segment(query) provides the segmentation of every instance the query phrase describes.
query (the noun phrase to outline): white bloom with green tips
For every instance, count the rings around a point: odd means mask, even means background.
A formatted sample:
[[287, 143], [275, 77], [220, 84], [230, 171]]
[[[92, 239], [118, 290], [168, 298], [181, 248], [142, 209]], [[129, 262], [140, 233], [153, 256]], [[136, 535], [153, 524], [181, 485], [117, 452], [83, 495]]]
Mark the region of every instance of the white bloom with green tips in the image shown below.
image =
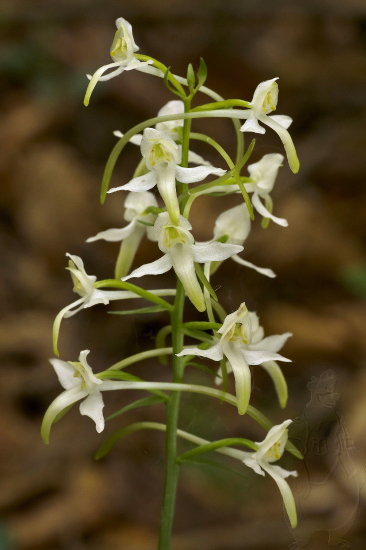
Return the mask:
[[288, 427], [292, 420], [285, 420], [282, 424], [274, 426], [270, 429], [266, 437], [262, 442], [256, 443], [258, 446], [258, 450], [254, 452], [242, 452], [248, 456], [243, 459], [244, 464], [252, 469], [258, 474], [264, 476], [266, 472], [274, 479], [281, 493], [286, 511], [288, 515], [292, 528], [295, 528], [297, 524], [297, 516], [294, 498], [291, 490], [286, 480], [286, 477], [298, 475], [296, 471], [288, 471], [273, 463], [282, 457], [288, 438]]
[[[122, 72], [140, 68], [153, 63], [151, 60], [144, 62], [139, 61], [134, 55], [139, 49], [134, 40], [131, 24], [123, 18], [117, 18], [116, 23], [117, 29], [110, 51], [113, 63], [108, 64], [101, 67], [96, 71], [92, 77], [87, 76], [90, 80], [85, 96], [84, 104], [88, 105], [92, 92], [98, 81], [105, 81], [115, 77], [122, 73]], [[103, 74], [109, 69], [114, 69], [106, 75]]]
[[122, 280], [147, 275], [156, 275], [164, 273], [173, 268], [182, 283], [188, 297], [199, 311], [205, 311], [205, 303], [203, 293], [196, 274], [194, 263], [205, 263], [213, 261], [222, 261], [243, 250], [243, 246], [213, 242], [206, 244], [194, 244], [194, 239], [190, 231], [192, 227], [188, 220], [181, 215], [179, 219], [179, 226], [172, 223], [168, 212], [159, 214], [154, 226], [155, 235], [158, 245], [164, 256], [154, 262], [141, 266]]
[[153, 224], [156, 219], [156, 214], [145, 211], [150, 207], [158, 207], [158, 204], [153, 194], [144, 190], [143, 192], [130, 192], [127, 196], [125, 202], [125, 210], [124, 217], [126, 221], [131, 222], [123, 228], [115, 228], [106, 230], [99, 233], [93, 237], [88, 238], [86, 242], [93, 242], [97, 240], [103, 240], [111, 242], [122, 242], [116, 265], [115, 274], [115, 279], [120, 279], [126, 275], [129, 271], [139, 245], [145, 233], [149, 239], [153, 241], [154, 237], [153, 227], [145, 224]]
[[179, 225], [179, 204], [176, 189], [176, 180], [182, 183], [194, 183], [203, 180], [210, 174], [221, 175], [225, 174], [224, 170], [210, 166], [206, 166], [200, 165], [193, 168], [189, 168], [178, 166], [181, 162], [181, 153], [178, 146], [170, 136], [165, 133], [152, 128], [145, 128], [141, 143], [141, 153], [145, 160], [147, 169], [149, 170], [147, 174], [134, 178], [125, 185], [108, 190], [109, 194], [120, 190], [139, 191], [145, 191], [150, 190], [157, 185], [159, 192], [162, 197], [172, 221], [175, 225]]
[[204, 350], [197, 348], [186, 348], [177, 356], [190, 355], [196, 355], [217, 361], [221, 361], [225, 356], [231, 365], [235, 380], [235, 387], [238, 403], [238, 414], [245, 414], [249, 403], [251, 391], [251, 374], [249, 365], [257, 365], [269, 361], [292, 361], [276, 353], [281, 349], [291, 333], [285, 333], [264, 338], [263, 328], [259, 325], [258, 318], [250, 314], [243, 302], [236, 312], [228, 315], [218, 333], [222, 337], [211, 348]]

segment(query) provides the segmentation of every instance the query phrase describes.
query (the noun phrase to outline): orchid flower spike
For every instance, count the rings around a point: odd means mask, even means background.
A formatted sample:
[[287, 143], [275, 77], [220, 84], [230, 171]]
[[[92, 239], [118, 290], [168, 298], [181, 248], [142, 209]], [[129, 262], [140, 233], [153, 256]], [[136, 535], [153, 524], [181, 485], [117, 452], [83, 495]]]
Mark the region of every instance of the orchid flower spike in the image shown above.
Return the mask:
[[293, 142], [290, 135], [287, 130], [292, 122], [292, 118], [285, 115], [274, 115], [268, 116], [268, 114], [276, 110], [278, 99], [278, 89], [277, 78], [260, 83], [255, 90], [251, 104], [252, 108], [249, 113], [248, 117], [242, 126], [241, 131], [253, 132], [263, 134], [267, 131], [258, 123], [260, 122], [272, 128], [279, 136], [284, 145], [287, 155], [290, 167], [295, 174], [299, 169], [299, 162]]
[[86, 242], [93, 242], [101, 239], [111, 242], [117, 242], [121, 241], [121, 246], [115, 269], [115, 278], [120, 279], [128, 274], [137, 250], [142, 238], [146, 234], [149, 239], [154, 241], [154, 236], [153, 227], [145, 224], [153, 224], [156, 219], [156, 215], [146, 210], [150, 207], [158, 207], [158, 204], [153, 194], [144, 190], [143, 192], [130, 192], [127, 196], [125, 202], [125, 211], [124, 216], [125, 220], [130, 222], [128, 225], [120, 229], [110, 229], [99, 233], [93, 237], [88, 238]]
[[250, 314], [243, 302], [237, 311], [227, 316], [222, 326], [217, 332], [222, 336], [210, 349], [203, 350], [196, 347], [183, 349], [177, 356], [196, 355], [217, 361], [221, 361], [225, 356], [230, 363], [234, 376], [238, 410], [239, 414], [245, 414], [249, 403], [251, 390], [251, 374], [249, 365], [257, 365], [269, 361], [292, 361], [276, 353], [281, 348], [292, 333], [286, 333], [265, 338], [263, 328], [259, 326], [258, 318]]
[[[70, 272], [74, 286], [73, 291], [79, 295], [79, 299], [62, 309], [58, 314], [55, 319], [53, 327], [53, 347], [55, 355], [59, 356], [57, 345], [60, 326], [62, 319], [70, 317], [74, 315], [81, 310], [99, 304], [107, 305], [112, 300], [127, 299], [140, 297], [133, 292], [121, 290], [102, 290], [96, 287], [97, 277], [86, 273], [82, 259], [76, 255], [65, 254], [70, 258], [68, 269]], [[167, 292], [165, 290], [150, 291], [157, 295], [163, 295]]]
[[155, 235], [159, 248], [165, 254], [161, 258], [149, 264], [144, 265], [134, 271], [122, 280], [126, 281], [130, 278], [148, 275], [157, 275], [167, 272], [173, 267], [177, 276], [180, 280], [188, 297], [199, 311], [205, 311], [204, 296], [196, 275], [194, 263], [204, 263], [212, 261], [222, 261], [243, 250], [243, 246], [214, 242], [207, 244], [194, 244], [194, 239], [190, 232], [192, 226], [186, 218], [180, 216], [178, 225], [173, 224], [168, 213], [164, 212], [159, 214], [154, 226]]
[[[251, 219], [245, 202], [220, 214], [215, 223], [214, 230], [214, 240], [221, 240], [221, 242], [224, 238], [226, 243], [243, 245], [249, 234], [251, 227]], [[276, 276], [274, 272], [270, 269], [257, 267], [254, 264], [243, 259], [237, 255], [230, 257], [236, 262], [243, 266], [251, 268], [264, 275], [272, 278]], [[215, 264], [211, 264], [211, 275], [215, 272], [221, 264], [217, 263]]]
[[[182, 118], [178, 120], [168, 121], [158, 123], [154, 126], [156, 130], [166, 133], [169, 137], [175, 141], [180, 140], [179, 129], [183, 128], [184, 122]], [[184, 112], [184, 103], [180, 100], [172, 100], [160, 109], [157, 116], [160, 117], [162, 116], [179, 114]], [[211, 162], [207, 161], [201, 156], [192, 151], [188, 151], [188, 162], [193, 164], [211, 166]], [[129, 141], [134, 144], [139, 145], [141, 144], [142, 136], [141, 134], [135, 134]], [[123, 138], [123, 133], [115, 130], [114, 135], [119, 138]], [[178, 144], [178, 149], [181, 155], [182, 150], [182, 146]]]
[[172, 222], [175, 226], [179, 224], [179, 204], [176, 191], [176, 179], [182, 183], [194, 183], [203, 180], [210, 174], [221, 175], [225, 174], [224, 170], [210, 166], [198, 166], [194, 168], [187, 168], [179, 166], [181, 162], [181, 155], [179, 151], [178, 146], [168, 134], [159, 131], [152, 128], [145, 128], [141, 143], [141, 151], [142, 155], [145, 159], [146, 166], [149, 170], [147, 174], [134, 178], [128, 183], [122, 186], [109, 190], [108, 193], [121, 190], [138, 191], [144, 191], [151, 190], [156, 184], [163, 199]]
[[274, 426], [270, 429], [265, 439], [261, 442], [257, 443], [259, 449], [255, 452], [244, 452], [248, 456], [242, 461], [246, 466], [250, 467], [258, 474], [264, 476], [266, 471], [272, 477], [278, 486], [283, 499], [284, 505], [292, 527], [295, 528], [297, 524], [297, 516], [294, 498], [291, 490], [286, 480], [286, 477], [298, 475], [296, 471], [289, 471], [272, 464], [282, 457], [288, 438], [288, 432], [287, 428], [292, 422], [292, 420], [285, 420], [282, 424]]
[[[85, 107], [89, 104], [90, 97], [94, 88], [99, 81], [106, 81], [122, 73], [122, 72], [140, 68], [153, 63], [152, 60], [142, 62], [135, 58], [134, 53], [138, 51], [139, 49], [135, 42], [133, 37], [132, 26], [123, 18], [118, 18], [116, 21], [117, 30], [111, 47], [110, 54], [114, 62], [100, 67], [91, 78], [88, 74], [90, 81], [85, 95], [84, 102]], [[115, 69], [106, 75], [102, 75], [109, 69]]]
[[[245, 189], [249, 192], [253, 193], [251, 200], [254, 207], [255, 207], [259, 214], [266, 218], [269, 218], [276, 223], [284, 227], [288, 227], [288, 223], [286, 219], [276, 217], [272, 213], [273, 203], [269, 194], [272, 190], [279, 170], [284, 160], [284, 156], [276, 153], [264, 155], [260, 161], [248, 166], [248, 170], [253, 183], [245, 183]], [[260, 197], [265, 200], [266, 206], [262, 204]]]
[[[257, 344], [259, 349], [264, 349], [269, 351], [276, 352], [280, 350], [291, 335], [291, 333], [286, 333], [279, 336], [272, 336], [268, 338], [264, 338], [264, 328], [260, 325], [258, 315], [254, 312], [248, 312], [249, 315], [251, 339], [250, 350]], [[282, 409], [286, 406], [288, 395], [288, 390], [286, 381], [281, 369], [276, 361], [272, 360], [266, 360], [261, 363], [261, 365], [268, 373], [273, 381], [279, 402]], [[215, 380], [216, 384], [219, 385], [222, 383], [221, 368], [219, 368], [218, 375]], [[227, 373], [231, 373], [233, 371], [232, 364], [228, 360], [226, 364]]]

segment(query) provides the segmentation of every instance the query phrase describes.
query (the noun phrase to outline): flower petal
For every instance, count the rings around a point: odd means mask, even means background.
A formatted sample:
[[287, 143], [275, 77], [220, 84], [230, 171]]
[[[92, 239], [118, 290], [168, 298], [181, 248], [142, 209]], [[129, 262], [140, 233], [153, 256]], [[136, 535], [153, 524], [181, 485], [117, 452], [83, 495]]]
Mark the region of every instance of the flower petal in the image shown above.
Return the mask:
[[243, 259], [237, 255], [233, 255], [232, 258], [235, 262], [246, 267], [253, 269], [259, 273], [266, 276], [271, 278], [275, 278], [277, 276], [276, 275], [271, 269], [267, 268], [261, 268], [252, 263], [247, 261]]
[[110, 242], [116, 242], [121, 241], [130, 235], [133, 231], [137, 222], [134, 218], [127, 226], [119, 229], [114, 228], [104, 231], [100, 232], [96, 235], [87, 239], [86, 242], [90, 243], [100, 239]]
[[134, 277], [141, 277], [145, 275], [157, 275], [168, 272], [172, 267], [172, 262], [169, 254], [165, 254], [165, 255], [153, 262], [146, 264], [135, 270], [127, 276], [123, 278], [123, 282], [127, 280]]
[[250, 457], [243, 459], [243, 463], [247, 466], [253, 469], [255, 472], [256, 473], [260, 475], [265, 476], [265, 474], [264, 472], [258, 463], [258, 461], [254, 458]]
[[270, 115], [270, 118], [282, 126], [286, 129], [288, 129], [292, 123], [293, 121], [294, 120], [290, 117], [285, 115]]
[[158, 165], [155, 170], [155, 175], [158, 189], [167, 209], [171, 220], [175, 225], [179, 225], [180, 213], [179, 204], [177, 196], [176, 183], [175, 179], [176, 173], [176, 168], [175, 164], [171, 162], [172, 163]]
[[241, 125], [240, 131], [245, 132], [252, 132], [261, 134], [265, 134], [266, 130], [261, 126], [258, 124], [258, 120], [254, 114], [255, 113], [251, 113], [249, 117], [242, 126]]
[[210, 162], [205, 160], [202, 156], [194, 152], [189, 150], [188, 153], [188, 161], [189, 163], [201, 165], [206, 166], [212, 166]]
[[138, 248], [143, 237], [146, 232], [146, 226], [143, 225], [137, 222], [135, 226], [133, 231], [122, 241], [119, 253], [116, 264], [115, 271], [115, 279], [121, 279], [127, 275], [130, 269], [136, 254]]
[[254, 351], [243, 348], [241, 348], [243, 354], [244, 354], [245, 358], [249, 365], [256, 365], [261, 364], [266, 361], [276, 360], [278, 361], [291, 362], [291, 360], [284, 357], [276, 353], [274, 353], [264, 350], [259, 350]]
[[287, 228], [288, 224], [287, 220], [282, 218], [278, 218], [268, 211], [266, 207], [262, 204], [259, 197], [257, 193], [252, 194], [252, 203], [255, 208], [258, 212], [260, 214], [265, 218], [269, 218], [276, 223], [282, 226]]
[[[114, 77], [123, 72], [124, 68], [119, 62], [115, 62], [103, 66], [98, 69], [91, 78], [86, 91], [84, 99], [84, 104], [86, 107], [89, 103], [90, 97], [98, 81], [102, 79], [103, 73], [108, 69], [117, 67], [117, 69], [111, 73]], [[111, 78], [108, 74], [106, 79], [104, 76], [103, 80]]]
[[295, 528], [297, 524], [297, 516], [296, 507], [293, 495], [291, 490], [288, 484], [284, 478], [291, 475], [296, 477], [298, 475], [296, 471], [287, 471], [283, 469], [278, 466], [268, 464], [261, 461], [260, 465], [275, 481], [280, 491], [284, 504], [285, 508], [291, 524], [291, 528]]
[[193, 183], [201, 181], [211, 174], [220, 176], [224, 175], [227, 171], [211, 166], [199, 166], [192, 168], [187, 168], [179, 166], [176, 166], [176, 177], [179, 182], [184, 183]]
[[191, 248], [194, 260], [199, 263], [205, 263], [213, 261], [222, 261], [242, 251], [243, 247], [239, 245], [216, 242], [211, 242], [213, 243], [205, 244], [191, 245]]
[[102, 395], [99, 390], [94, 390], [80, 405], [80, 411], [81, 415], [85, 415], [90, 417], [95, 422], [96, 426], [96, 431], [99, 433], [103, 431], [105, 424], [104, 420], [103, 413], [104, 404]]
[[76, 385], [80, 385], [80, 381], [74, 375], [76, 370], [68, 363], [59, 359], [53, 358], [49, 360], [55, 371], [59, 380], [59, 381], [63, 388], [67, 390], [70, 389]]
[[[136, 134], [130, 138], [129, 141], [129, 142], [138, 146], [141, 146], [142, 134]], [[118, 131], [114, 131], [113, 134], [114, 136], [119, 138], [123, 138], [124, 134], [120, 131], [116, 130]]]
[[141, 191], [147, 191], [153, 188], [156, 184], [156, 177], [154, 171], [150, 171], [145, 174], [141, 176], [132, 179], [126, 184], [109, 190], [108, 193], [113, 193], [117, 191], [123, 190], [136, 191], [134, 192]]
[[[74, 315], [78, 311], [84, 307], [85, 298], [83, 297], [63, 308], [57, 315], [54, 322], [53, 327], [52, 333], [53, 345], [53, 350], [55, 355], [59, 356], [59, 353], [57, 347], [58, 338], [60, 327], [61, 322], [64, 316], [69, 312], [69, 316]], [[82, 306], [73, 311], [69, 311], [77, 305], [82, 304]]]
[[250, 369], [243, 355], [238, 347], [233, 342], [229, 342], [223, 346], [223, 352], [229, 361], [231, 365], [235, 380], [235, 388], [237, 400], [238, 413], [242, 415], [246, 413], [251, 395], [251, 374]]
[[262, 459], [267, 452], [276, 442], [281, 440], [286, 433], [288, 427], [293, 421], [289, 419], [278, 425], [273, 426], [268, 432], [265, 438], [262, 442], [257, 442], [258, 447], [258, 451], [256, 452], [256, 456]]
[[177, 276], [181, 282], [188, 297], [200, 313], [206, 309], [203, 293], [200, 285], [197, 279], [192, 252], [192, 246], [179, 243], [171, 247], [170, 251], [170, 255], [173, 267]]
[[276, 132], [279, 136], [284, 146], [286, 152], [289, 165], [292, 171], [296, 174], [299, 170], [300, 164], [297, 155], [295, 147], [291, 137], [287, 129], [271, 117], [263, 114], [259, 118], [260, 121], [268, 126]]
[[272, 379], [275, 387], [278, 398], [281, 408], [285, 408], [287, 403], [288, 395], [288, 390], [286, 380], [284, 376], [280, 367], [276, 361], [267, 361], [261, 364], [261, 365], [268, 373]]
[[260, 350], [272, 352], [278, 352], [284, 345], [288, 338], [292, 336], [292, 333], [287, 332], [280, 335], [273, 335], [265, 338], [256, 344], [249, 345], [249, 350]]
[[197, 356], [211, 359], [215, 361], [220, 361], [223, 357], [223, 351], [220, 342], [206, 350], [201, 349], [197, 347], [186, 348], [180, 352], [177, 356], [195, 355]]
[[66, 408], [76, 402], [88, 395], [86, 391], [81, 389], [81, 385], [80, 383], [72, 388], [61, 393], [51, 404], [48, 408], [44, 416], [41, 429], [41, 434], [44, 441], [47, 445], [49, 442], [49, 437], [50, 431], [52, 424], [59, 413]]

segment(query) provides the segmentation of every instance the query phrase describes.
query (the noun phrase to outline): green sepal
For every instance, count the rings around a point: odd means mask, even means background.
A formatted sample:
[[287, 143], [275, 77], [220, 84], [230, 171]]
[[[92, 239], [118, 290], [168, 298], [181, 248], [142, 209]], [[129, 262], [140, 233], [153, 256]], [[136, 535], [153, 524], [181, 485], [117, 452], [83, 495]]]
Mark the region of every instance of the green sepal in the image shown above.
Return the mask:
[[156, 395], [155, 396], [151, 396], [140, 399], [133, 402], [127, 405], [121, 409], [106, 418], [105, 421], [108, 421], [129, 411], [138, 408], [152, 405], [170, 401], [168, 396], [165, 397]]
[[195, 90], [195, 86], [196, 78], [192, 64], [191, 63], [188, 65], [187, 74], [187, 82], [189, 90], [191, 94], [194, 94]]
[[167, 309], [161, 306], [152, 306], [150, 307], [142, 308], [138, 309], [122, 311], [108, 311], [109, 314], [118, 315], [125, 315], [140, 314], [157, 313], [165, 311]]
[[196, 87], [195, 92], [197, 92], [201, 86], [203, 86], [207, 78], [208, 70], [207, 71], [207, 66], [203, 58], [201, 56], [199, 67], [196, 73], [198, 83]]
[[194, 265], [196, 273], [199, 279], [203, 285], [208, 291], [214, 300], [218, 301], [218, 298], [215, 292], [210, 283], [206, 277], [199, 263], [195, 262]]
[[139, 223], [145, 226], [154, 227], [154, 223], [146, 222], [142, 220], [138, 219], [140, 220], [137, 220]]
[[170, 83], [168, 78], [170, 73], [170, 67], [167, 67], [167, 68], [164, 74], [164, 83], [168, 90], [177, 95], [182, 99], [185, 99], [186, 96], [184, 95], [183, 97], [182, 93], [173, 88]]
[[185, 460], [180, 463], [182, 465], [189, 465], [206, 466], [215, 467], [234, 474], [239, 476], [245, 479], [248, 479], [248, 477], [240, 472], [217, 462], [205, 459], [201, 459], [191, 460], [187, 459], [189, 460]]
[[189, 322], [183, 323], [183, 326], [188, 329], [192, 329], [209, 330], [213, 329], [216, 330], [220, 329], [222, 325], [221, 323], [207, 322], [201, 322], [197, 321], [199, 322]]
[[192, 366], [201, 370], [215, 377], [217, 376], [220, 377], [220, 375], [216, 373], [213, 369], [210, 368], [205, 365], [202, 365], [198, 363], [191, 361], [190, 361], [184, 365], [186, 366], [184, 367], [191, 366]]
[[191, 450], [184, 453], [176, 458], [176, 462], [179, 463], [186, 460], [191, 458], [197, 455], [217, 450], [223, 447], [238, 446], [246, 447], [255, 451], [259, 450], [257, 444], [250, 440], [242, 438], [227, 438], [208, 443], [198, 446]]
[[153, 206], [149, 206], [144, 210], [143, 215], [152, 214], [153, 214], [157, 215], [161, 213], [166, 212], [166, 208], [161, 208]]
[[220, 362], [220, 368], [223, 385], [222, 390], [227, 393], [228, 387], [229, 382], [227, 369], [226, 362], [226, 358], [224, 357]]
[[141, 429], [139, 425], [141, 423], [135, 423], [120, 429], [111, 434], [105, 441], [97, 451], [94, 456], [94, 460], [99, 460], [108, 454], [108, 453], [120, 439], [132, 433]]
[[189, 329], [185, 328], [183, 325], [179, 328], [184, 334], [195, 339], [200, 340], [205, 343], [212, 344], [212, 339], [213, 337], [205, 332], [195, 329]]
[[[270, 196], [268, 195], [265, 199], [265, 205], [267, 209], [271, 214], [273, 210], [273, 202]], [[261, 221], [261, 227], [265, 230], [268, 226], [270, 222], [270, 218], [267, 218], [263, 217]]]
[[[171, 325], [167, 325], [163, 327], [158, 331], [158, 332], [155, 340], [157, 349], [166, 347], [166, 339], [169, 334], [171, 334], [172, 330], [172, 326]], [[168, 357], [165, 355], [159, 355], [159, 362], [164, 365], [167, 365], [169, 361], [168, 362]]]

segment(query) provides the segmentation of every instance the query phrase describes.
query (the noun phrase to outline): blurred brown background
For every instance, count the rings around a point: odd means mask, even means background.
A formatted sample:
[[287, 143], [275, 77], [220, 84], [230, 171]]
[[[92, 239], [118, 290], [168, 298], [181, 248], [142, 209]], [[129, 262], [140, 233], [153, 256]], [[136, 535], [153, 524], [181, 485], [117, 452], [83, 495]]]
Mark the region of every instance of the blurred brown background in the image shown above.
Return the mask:
[[[366, 280], [365, 228], [366, 116], [366, 5], [364, 0], [314, 0], [288, 2], [280, 0], [154, 0], [106, 1], [78, 0], [2, 0], [1, 85], [1, 229], [0, 352], [2, 361], [0, 392], [0, 550], [154, 550], [163, 484], [164, 435], [142, 432], [122, 440], [105, 460], [95, 464], [93, 454], [105, 437], [119, 427], [138, 420], [165, 421], [162, 405], [133, 411], [108, 423], [104, 433], [98, 436], [90, 419], [79, 416], [77, 406], [53, 429], [49, 448], [38, 435], [43, 412], [61, 389], [47, 358], [52, 357], [51, 328], [55, 314], [74, 299], [64, 253], [80, 254], [88, 272], [104, 279], [112, 276], [118, 245], [108, 243], [85, 244], [86, 238], [110, 227], [123, 225], [123, 193], [111, 196], [101, 208], [98, 199], [103, 166], [115, 142], [112, 130], [125, 130], [157, 112], [171, 97], [159, 79], [134, 71], [97, 86], [87, 110], [82, 103], [87, 81], [85, 76], [109, 61], [109, 48], [115, 31], [114, 20], [121, 15], [131, 22], [140, 51], [159, 59], [183, 76], [190, 61], [197, 67], [201, 55], [210, 69], [207, 85], [226, 97], [250, 100], [258, 82], [278, 76], [280, 89], [278, 112], [294, 117], [291, 129], [301, 163], [299, 175], [293, 175], [286, 164], [281, 170], [274, 192], [275, 213], [290, 220], [287, 230], [273, 224], [264, 232], [256, 219], [243, 257], [259, 265], [273, 268], [279, 277], [270, 280], [228, 261], [212, 279], [220, 299], [231, 312], [245, 299], [250, 309], [257, 310], [268, 335], [290, 330], [295, 334], [283, 352], [294, 361], [283, 365], [291, 392], [286, 412], [279, 409], [271, 382], [261, 368], [255, 368], [252, 402], [277, 422], [300, 416], [310, 396], [306, 383], [329, 368], [334, 369], [341, 398], [337, 408], [342, 414], [362, 462], [366, 455], [366, 376], [365, 372]], [[187, 466], [182, 469], [173, 542], [173, 550], [285, 549], [293, 540], [284, 520], [280, 495], [272, 480], [253, 475], [243, 465], [222, 461], [246, 475], [247, 479], [208, 467]], [[95, 307], [63, 322], [60, 339], [61, 358], [75, 361], [80, 350], [91, 348], [90, 363], [97, 372], [128, 355], [153, 346], [153, 336], [167, 321], [166, 315], [122, 317], [108, 315], [104, 307]], [[207, 438], [239, 436], [261, 439], [264, 432], [249, 418], [240, 418], [233, 409], [202, 397], [184, 397], [180, 427]], [[199, 198], [191, 211], [196, 239], [211, 239], [214, 220], [221, 211], [239, 202], [238, 197], [223, 200]], [[350, 489], [332, 478], [319, 496], [314, 514], [342, 513], [341, 497]], [[233, 154], [236, 141], [229, 120], [197, 122], [194, 127], [209, 132]], [[126, 148], [116, 167], [112, 186], [128, 182], [140, 153], [132, 145]], [[358, 515], [346, 538], [355, 549], [364, 549], [366, 491], [361, 492]], [[283, 149], [277, 135], [270, 131], [258, 136], [253, 160]], [[151, 380], [170, 380], [169, 368], [154, 362], [137, 365], [129, 371]], [[105, 396], [107, 415], [136, 398], [136, 393]], [[155, 260], [161, 253], [145, 240], [133, 266]], [[142, 281], [146, 288], [157, 288], [174, 283], [171, 274]], [[327, 538], [324, 532], [314, 536], [308, 548], [326, 548]], [[187, 371], [187, 380], [198, 383], [212, 382], [204, 373]], [[195, 150], [222, 167], [220, 158], [198, 143]], [[188, 307], [187, 318], [200, 318]]]

